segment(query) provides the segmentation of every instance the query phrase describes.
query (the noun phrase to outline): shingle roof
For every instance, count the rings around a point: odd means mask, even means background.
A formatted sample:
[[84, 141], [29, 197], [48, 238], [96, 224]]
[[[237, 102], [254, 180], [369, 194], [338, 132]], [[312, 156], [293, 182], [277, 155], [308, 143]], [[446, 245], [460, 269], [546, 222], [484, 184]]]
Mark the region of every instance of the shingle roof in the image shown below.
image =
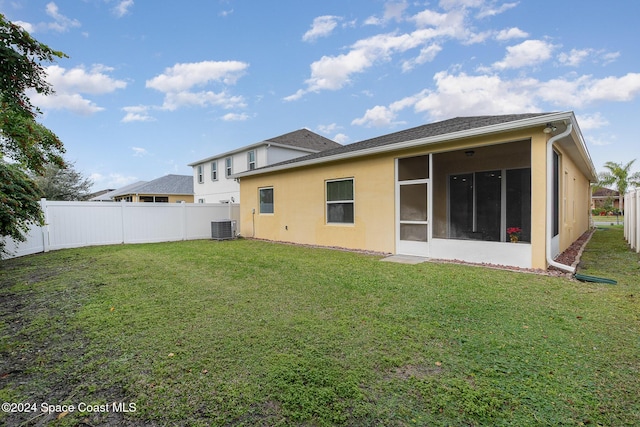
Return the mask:
[[260, 142], [238, 148], [230, 151], [205, 158], [188, 164], [188, 166], [193, 166], [207, 162], [215, 159], [219, 159], [237, 153], [250, 150], [262, 145], [270, 144], [275, 144], [286, 145], [297, 148], [304, 152], [316, 152], [341, 147], [342, 145], [329, 139], [315, 133], [307, 129], [301, 129], [261, 141]]
[[128, 194], [142, 194], [165, 195], [178, 195], [193, 194], [193, 177], [190, 175], [174, 175], [170, 174], [151, 181], [145, 182], [143, 181], [134, 185], [130, 185], [117, 190], [110, 195], [110, 197], [115, 197]]
[[605, 188], [599, 188], [593, 192], [593, 196], [596, 197], [619, 197], [619, 192], [611, 189]]
[[111, 191], [90, 199], [90, 201], [112, 201], [113, 197], [124, 194], [132, 194], [129, 190], [134, 189], [146, 183], [148, 181], [139, 181], [134, 183], [133, 183]]
[[316, 151], [322, 151], [335, 148], [342, 147], [342, 145], [329, 139], [315, 133], [307, 129], [302, 129], [265, 140], [269, 142], [298, 147]]
[[173, 194], [178, 195], [193, 194], [193, 176], [189, 175], [174, 175], [171, 174], [164, 176], [148, 182], [136, 190], [137, 193], [142, 194]]
[[459, 117], [424, 125], [377, 137], [296, 158], [275, 164], [256, 169], [256, 171], [263, 170], [284, 165], [297, 163], [320, 158], [337, 156], [348, 153], [390, 145], [402, 142], [411, 141], [469, 130], [547, 115], [555, 113], [528, 113], [524, 114], [518, 114], [490, 116]]

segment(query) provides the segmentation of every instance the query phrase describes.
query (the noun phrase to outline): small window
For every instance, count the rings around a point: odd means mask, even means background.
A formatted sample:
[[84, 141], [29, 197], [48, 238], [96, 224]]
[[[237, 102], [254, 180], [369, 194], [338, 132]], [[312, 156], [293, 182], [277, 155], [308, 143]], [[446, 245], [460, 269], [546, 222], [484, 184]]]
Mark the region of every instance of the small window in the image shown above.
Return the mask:
[[198, 183], [202, 183], [204, 182], [203, 165], [198, 165], [197, 170], [197, 175]]
[[215, 161], [211, 163], [211, 179], [212, 181], [216, 181], [218, 180], [217, 161]]
[[254, 170], [256, 167], [256, 161], [255, 152], [254, 150], [247, 152], [248, 166], [248, 170]]
[[339, 223], [354, 224], [354, 179], [344, 179], [338, 180], [327, 181], [326, 184], [327, 223]]
[[274, 208], [273, 187], [267, 188], [259, 188], [259, 210], [260, 214], [274, 214]]
[[225, 160], [225, 175], [227, 178], [231, 176], [232, 172], [232, 159], [231, 157], [227, 157]]
[[205, 199], [203, 198], [199, 198], [198, 201], [198, 203], [203, 204], [205, 203]]

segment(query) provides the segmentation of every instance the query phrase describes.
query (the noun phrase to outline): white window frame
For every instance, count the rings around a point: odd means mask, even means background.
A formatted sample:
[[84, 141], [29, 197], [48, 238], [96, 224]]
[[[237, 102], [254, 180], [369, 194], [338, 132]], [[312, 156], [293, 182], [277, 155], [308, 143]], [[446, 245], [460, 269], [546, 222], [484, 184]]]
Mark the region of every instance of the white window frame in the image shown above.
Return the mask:
[[256, 169], [257, 164], [256, 161], [256, 154], [255, 150], [252, 150], [247, 152], [247, 164], [248, 170], [252, 170]]
[[204, 182], [204, 166], [202, 165], [198, 165], [197, 168], [197, 180], [199, 184], [205, 183]]
[[[268, 187], [262, 187], [258, 188], [258, 198], [259, 210], [259, 214], [265, 215], [273, 215], [275, 211], [274, 186], [270, 186]], [[263, 212], [262, 210], [261, 195], [263, 190], [271, 190], [272, 194], [272, 208], [271, 212]]]
[[[325, 220], [326, 224], [331, 225], [355, 225], [355, 177], [349, 177], [349, 178], [345, 178], [326, 180], [325, 183]], [[351, 200], [336, 200], [328, 201], [328, 184], [335, 182], [342, 182], [344, 181], [351, 181], [352, 185], [352, 195], [353, 195]], [[333, 222], [329, 221], [329, 205], [334, 204], [347, 204], [349, 203], [353, 205], [353, 222]]]
[[225, 177], [228, 178], [232, 175], [233, 160], [232, 157], [226, 157], [225, 160]]
[[211, 179], [212, 181], [216, 181], [218, 180], [218, 176], [217, 161], [213, 161], [212, 163], [211, 161]]

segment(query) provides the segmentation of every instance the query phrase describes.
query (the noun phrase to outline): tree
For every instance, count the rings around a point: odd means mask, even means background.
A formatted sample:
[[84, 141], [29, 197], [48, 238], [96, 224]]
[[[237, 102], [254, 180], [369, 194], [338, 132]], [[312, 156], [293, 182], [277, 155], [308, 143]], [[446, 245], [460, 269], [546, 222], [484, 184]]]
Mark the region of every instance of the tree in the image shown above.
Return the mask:
[[64, 148], [62, 143], [54, 133], [35, 121], [40, 111], [37, 107], [33, 106], [27, 94], [28, 90], [33, 90], [38, 94], [49, 95], [54, 92], [50, 84], [45, 80], [46, 74], [41, 62], [55, 62], [55, 58], [67, 57], [64, 53], [54, 50], [32, 38], [26, 30], [6, 20], [4, 15], [0, 14], [0, 130], [2, 134], [0, 141], [1, 155], [9, 157], [29, 170], [41, 172], [45, 164], [52, 163], [64, 166], [62, 155]]
[[[18, 240], [24, 240], [23, 234], [26, 230], [26, 223], [42, 221], [36, 188], [26, 171], [38, 174], [43, 173], [46, 164], [52, 163], [62, 167], [66, 166], [62, 157], [64, 150], [63, 144], [55, 134], [41, 124], [36, 122], [36, 117], [42, 112], [29, 101], [28, 90], [48, 96], [54, 92], [51, 85], [45, 81], [46, 74], [41, 62], [54, 62], [56, 58], [67, 57], [64, 53], [54, 50], [32, 38], [26, 30], [10, 22], [0, 13], [0, 176], [2, 176], [0, 198], [0, 237], [10, 236]], [[0, 238], [0, 255], [5, 248]]]
[[37, 185], [40, 197], [50, 200], [65, 201], [84, 200], [89, 193], [90, 188], [93, 184], [91, 180], [75, 170], [72, 163], [66, 162], [66, 167], [62, 168], [55, 164], [49, 164], [46, 166], [43, 174], [33, 177], [33, 181]]
[[[42, 224], [43, 220], [42, 212], [40, 208], [38, 191], [36, 185], [22, 169], [18, 164], [9, 164], [0, 160], [0, 228], [3, 237], [10, 237], [18, 241], [24, 241], [24, 235], [28, 230], [31, 223]], [[5, 244], [4, 239], [0, 238], [0, 259], [5, 252]]]
[[636, 161], [633, 159], [626, 164], [611, 162], [607, 162], [603, 165], [609, 171], [601, 172], [598, 177], [599, 179], [598, 187], [609, 187], [614, 186], [619, 194], [619, 205], [621, 210], [623, 210], [623, 200], [629, 186], [640, 187], [640, 172], [637, 172], [630, 174], [631, 165]]

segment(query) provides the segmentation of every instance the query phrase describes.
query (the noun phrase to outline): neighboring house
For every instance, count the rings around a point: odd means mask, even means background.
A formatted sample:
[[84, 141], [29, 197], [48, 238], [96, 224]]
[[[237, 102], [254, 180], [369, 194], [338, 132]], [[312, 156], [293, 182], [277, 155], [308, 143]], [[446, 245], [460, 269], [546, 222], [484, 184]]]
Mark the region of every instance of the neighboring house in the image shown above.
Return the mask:
[[592, 203], [591, 205], [592, 209], [598, 209], [603, 208], [608, 205], [615, 209], [619, 209], [619, 192], [611, 189], [605, 188], [599, 188], [593, 191], [592, 198]]
[[[550, 113], [456, 118], [401, 131], [239, 174], [241, 193], [241, 227], [246, 236], [281, 241], [410, 255], [434, 258], [542, 269], [552, 265], [568, 271], [573, 270], [552, 260], [589, 229], [591, 184], [598, 178], [573, 112]], [[520, 228], [518, 243], [512, 243], [507, 229]]]
[[[92, 193], [88, 195], [87, 200], [92, 201], [106, 201], [104, 200], [103, 200], [103, 196], [108, 193], [115, 191], [115, 189], [105, 189]], [[108, 201], [112, 201], [109, 198]]]
[[193, 169], [194, 199], [200, 203], [209, 203], [232, 202], [239, 203], [240, 199], [239, 185], [232, 176], [235, 174], [258, 168], [329, 149], [340, 147], [342, 145], [306, 129], [302, 129], [292, 132], [197, 161], [189, 164]]
[[169, 203], [177, 203], [182, 202], [193, 203], [194, 199], [193, 194], [193, 181], [191, 175], [176, 175], [170, 174], [151, 181], [142, 181], [134, 183], [92, 199], [90, 201], [113, 201], [142, 202]]

